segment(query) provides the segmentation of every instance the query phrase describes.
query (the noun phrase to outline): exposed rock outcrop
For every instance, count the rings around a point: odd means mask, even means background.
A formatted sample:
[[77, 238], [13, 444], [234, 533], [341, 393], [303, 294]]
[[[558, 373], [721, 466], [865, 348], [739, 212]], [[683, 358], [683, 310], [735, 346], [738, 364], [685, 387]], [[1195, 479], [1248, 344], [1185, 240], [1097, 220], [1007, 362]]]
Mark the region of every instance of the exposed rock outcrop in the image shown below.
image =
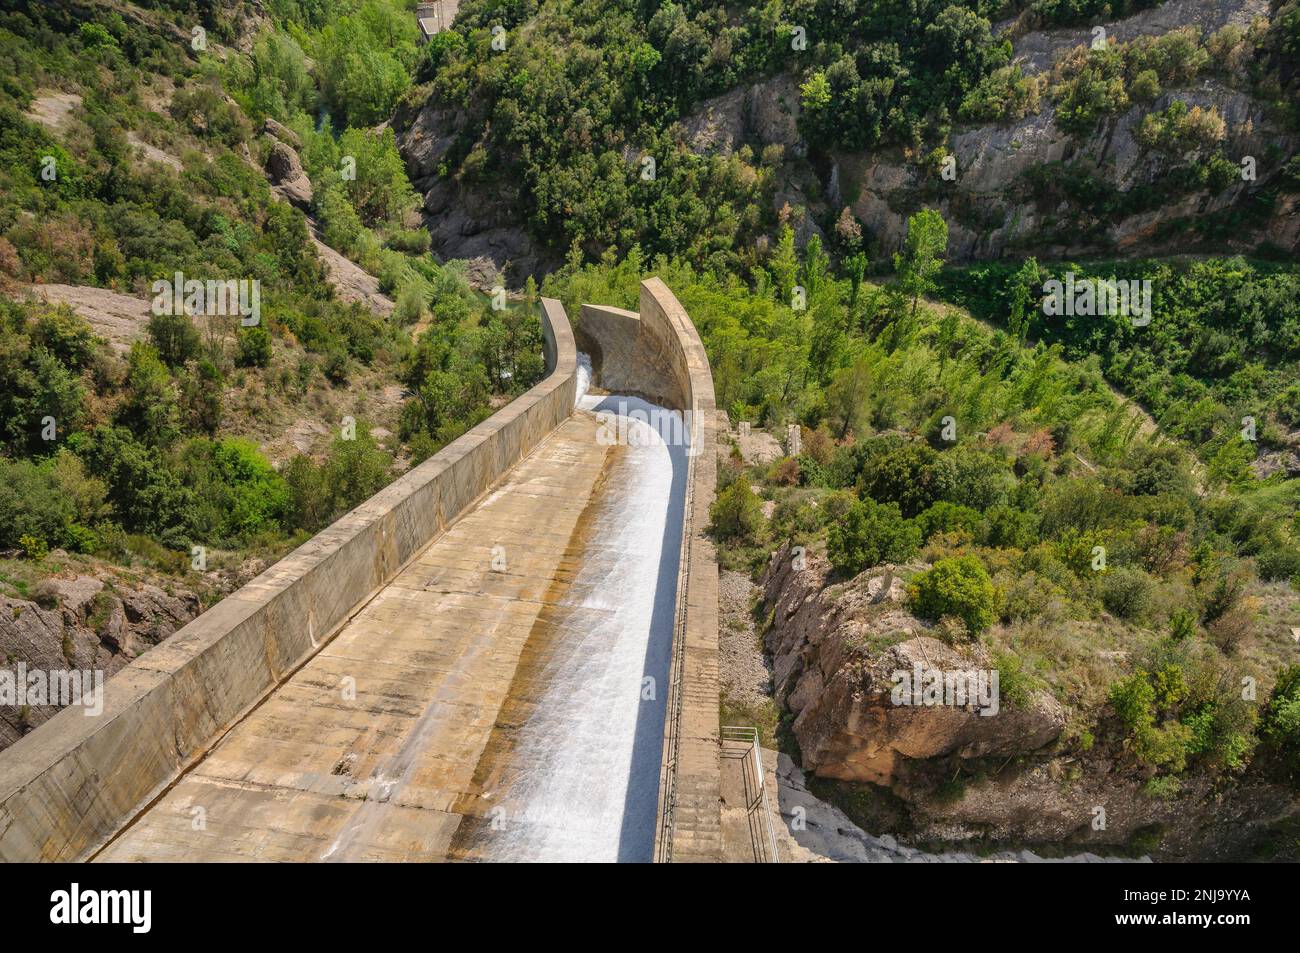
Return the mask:
[[[1170, 0], [1159, 5], [1105, 25], [1107, 39], [1111, 42], [1128, 42], [1140, 36], [1158, 36], [1185, 26], [1196, 26], [1205, 33], [1211, 33], [1229, 24], [1245, 28], [1257, 17], [1268, 15], [1269, 0]], [[1087, 45], [1093, 40], [1092, 27], [1089, 23], [1075, 26], [1049, 30], [1025, 32], [1013, 41], [1013, 60], [1031, 73], [1049, 69], [1058, 55], [1080, 44]]]
[[339, 297], [345, 301], [359, 303], [377, 314], [384, 316], [391, 314], [395, 307], [394, 301], [380, 290], [379, 280], [355, 263], [324, 243], [321, 239], [319, 230], [314, 220], [308, 219], [312, 242], [318, 255], [326, 267], [330, 281]]
[[[992, 259], [1015, 253], [1061, 258], [1089, 255], [1154, 255], [1184, 252], [1195, 238], [1182, 225], [1249, 208], [1282, 175], [1285, 158], [1296, 151], [1297, 137], [1280, 126], [1268, 103], [1217, 79], [1203, 79], [1101, 120], [1090, 134], [1074, 137], [1058, 126], [1051, 97], [1043, 95], [1041, 109], [1015, 122], [958, 126], [946, 146], [956, 161], [956, 180], [947, 181], [917, 157], [894, 147], [813, 157], [819, 188], [811, 188], [788, 162], [809, 152], [797, 129], [799, 90], [797, 78], [784, 74], [699, 103], [678, 125], [679, 139], [695, 152], [733, 152], [743, 144], [784, 146], [787, 163], [776, 172], [775, 208], [805, 206], [811, 215], [793, 222], [800, 242], [823, 231], [848, 204], [878, 255], [889, 256], [902, 245], [908, 216], [922, 207], [939, 208], [950, 225], [947, 259], [956, 262]], [[1218, 112], [1226, 126], [1220, 152], [1234, 164], [1249, 155], [1256, 159], [1256, 180], [1234, 182], [1216, 193], [1203, 188], [1167, 194], [1160, 192], [1186, 157], [1162, 155], [1141, 145], [1135, 134], [1147, 112], [1164, 110], [1176, 100]], [[1246, 26], [1267, 12], [1267, 0], [1171, 0], [1123, 20], [1104, 24], [1109, 42], [1160, 35], [1188, 24], [1207, 34], [1227, 25]], [[1229, 251], [1248, 252], [1265, 243], [1293, 251], [1300, 247], [1300, 195], [1278, 194], [1271, 215], [1241, 215], [1232, 228]], [[1048, 70], [1058, 56], [1092, 39], [1091, 25], [1021, 34], [1014, 42], [1014, 57], [1030, 74]], [[1109, 192], [1119, 197], [1099, 218], [1068, 200], [1070, 177], [1079, 185], [1085, 176], [1090, 193]], [[1018, 24], [1002, 25], [1014, 36]]]
[[265, 120], [263, 126], [263, 133], [282, 142], [296, 150], [301, 148], [301, 141], [297, 134], [269, 116]]
[[764, 82], [734, 89], [720, 96], [701, 102], [680, 123], [680, 136], [696, 152], [716, 151], [728, 155], [747, 143], [755, 146], [780, 145], [796, 156], [802, 156], [806, 150], [797, 128], [800, 99], [799, 83], [795, 76], [782, 74]]
[[502, 275], [514, 286], [530, 275], [539, 277], [558, 263], [555, 257], [538, 248], [522, 228], [511, 224], [522, 218], [512, 206], [511, 197], [487, 194], [439, 171], [465, 118], [454, 110], [440, 109], [431, 101], [416, 112], [399, 112], [392, 124], [414, 188], [423, 198], [424, 226], [430, 231], [432, 252], [444, 259], [463, 259], [469, 263], [469, 280], [477, 287], [488, 288]]
[[[938, 632], [906, 611], [900, 574], [912, 567], [877, 567], [847, 582], [829, 584], [826, 560], [807, 555], [805, 569], [797, 570], [788, 544], [774, 554], [761, 582], [772, 621], [764, 641], [772, 657], [777, 703], [795, 716], [791, 726], [805, 770], [826, 782], [866, 785], [895, 821], [865, 824], [878, 834], [837, 841], [825, 849], [848, 853], [843, 859], [879, 860], [883, 830], [942, 851], [1011, 844], [1090, 857], [1093, 852], [1151, 853], [1159, 859], [1231, 860], [1259, 857], [1263, 852], [1294, 851], [1292, 829], [1300, 820], [1300, 806], [1291, 792], [1250, 772], [1238, 777], [1187, 771], [1170, 788], [1154, 791], [1147, 785], [1152, 773], [1133, 762], [1118, 743], [1100, 741], [1085, 749], [1055, 744], [1066, 724], [1066, 710], [1044, 690], [1017, 704], [1002, 697], [996, 716], [981, 716], [973, 705], [894, 705], [890, 693], [894, 671], [981, 669], [992, 664], [983, 647], [954, 648], [934, 637]], [[791, 775], [782, 790], [783, 812], [800, 803], [811, 812]], [[807, 844], [816, 852], [827, 844], [820, 834]]]
[[897, 672], [912, 674], [919, 669], [946, 672], [988, 672], [995, 667], [982, 646], [973, 642], [958, 650], [927, 634], [929, 627], [903, 608], [904, 586], [893, 566], [872, 570], [844, 584], [823, 588], [829, 566], [810, 556], [808, 568], [797, 571], [787, 545], [773, 554], [764, 581], [766, 598], [775, 615], [766, 643], [773, 659], [777, 696], [796, 717], [792, 726], [802, 754], [804, 767], [822, 777], [887, 785], [903, 780], [908, 760], [950, 757], [958, 759], [1007, 758], [1034, 752], [1055, 741], [1065, 726], [1065, 711], [1048, 694], [1039, 692], [1028, 705], [1009, 706], [995, 699], [990, 707], [972, 699], [966, 705], [898, 705], [892, 697]]
[[[775, 756], [777, 760], [775, 775], [779, 811], [783, 822], [779, 828], [782, 862], [912, 863], [1047, 863], [1047, 858], [1029, 850], [1005, 850], [982, 853], [963, 851], [925, 852], [901, 843], [892, 835], [873, 836], [860, 828], [837, 807], [818, 798], [809, 790], [804, 773], [787, 755], [763, 751], [764, 763]], [[1060, 858], [1061, 862], [1080, 863], [1119, 862], [1127, 858], [1085, 852]], [[1149, 862], [1151, 858], [1143, 856], [1139, 860]]]
[[305, 210], [310, 208], [313, 198], [313, 187], [303, 168], [297, 152], [288, 144], [277, 140], [272, 145], [266, 164], [266, 170], [276, 192], [287, 201]]
[[[995, 258], [1007, 252], [1030, 250], [1050, 258], [1092, 253], [1155, 254], [1175, 251], [1178, 243], [1186, 244], [1187, 235], [1163, 236], [1162, 231], [1177, 221], [1208, 217], [1235, 207], [1281, 172], [1281, 166], [1269, 167], [1262, 159], [1279, 147], [1283, 155], [1293, 152], [1297, 142], [1271, 122], [1265, 104], [1211, 79], [1189, 88], [1167, 91], [1149, 106], [1134, 106], [1079, 140], [1058, 128], [1052, 105], [1013, 124], [970, 127], [954, 133], [948, 147], [956, 160], [957, 180], [948, 183], [926, 168], [885, 153], [836, 155], [843, 181], [854, 183], [858, 198], [850, 206], [881, 248], [894, 249], [902, 244], [908, 215], [923, 204], [939, 208], [950, 223], [949, 256], [957, 261]], [[1220, 192], [1192, 191], [1151, 208], [1140, 197], [1141, 191], [1154, 188], [1171, 173], [1171, 160], [1141, 146], [1135, 134], [1147, 112], [1165, 110], [1175, 100], [1217, 111], [1225, 123], [1224, 154], [1234, 159], [1252, 155], [1258, 160], [1257, 181], [1236, 181]], [[1097, 187], [1133, 197], [1130, 213], [1122, 209], [1105, 220], [1093, 220], [1063, 200], [1036, 195], [1030, 172], [1051, 163], [1064, 163], [1057, 175], [1093, 175]], [[1300, 234], [1300, 218], [1289, 203], [1281, 202], [1272, 217], [1253, 229], [1242, 228], [1236, 236], [1237, 249], [1245, 251], [1266, 240], [1293, 249]]]
[[[24, 672], [100, 672], [104, 681], [152, 646], [164, 640], [200, 613], [200, 598], [188, 589], [174, 588], [168, 591], [147, 583], [128, 584], [90, 575], [51, 577], [38, 584], [31, 600], [0, 597], [0, 661], [15, 679], [22, 664]], [[59, 704], [40, 705], [0, 705], [0, 748], [5, 747], [58, 712]]]
[[151, 300], [123, 294], [104, 288], [58, 284], [29, 285], [26, 290], [32, 297], [53, 304], [65, 304], [88, 322], [96, 334], [105, 339], [118, 354], [126, 354], [133, 342], [146, 336]]

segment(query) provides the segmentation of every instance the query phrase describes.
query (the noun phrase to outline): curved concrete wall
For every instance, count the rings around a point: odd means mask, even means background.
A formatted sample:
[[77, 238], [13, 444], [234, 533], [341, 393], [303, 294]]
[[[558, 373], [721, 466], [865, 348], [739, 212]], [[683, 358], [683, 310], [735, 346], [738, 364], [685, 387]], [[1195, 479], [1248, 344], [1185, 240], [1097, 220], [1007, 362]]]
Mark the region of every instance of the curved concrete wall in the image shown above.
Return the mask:
[[610, 306], [582, 304], [575, 333], [579, 348], [592, 358], [594, 384], [611, 392], [642, 397], [653, 403], [676, 409], [687, 408], [689, 400], [689, 386], [682, 374], [682, 352], [672, 328], [667, 322], [654, 319], [643, 321], [641, 314]]
[[338, 629], [497, 480], [574, 411], [577, 355], [573, 335], [560, 302], [543, 298], [543, 325], [548, 375], [541, 383], [383, 490], [117, 674], [105, 687], [103, 714], [88, 718], [80, 706], [71, 706], [0, 754], [0, 861], [75, 860], [90, 856], [208, 751], [223, 733], [317, 652]]
[[691, 461], [687, 485], [686, 518], [678, 583], [678, 603], [673, 649], [660, 790], [660, 821], [655, 848], [655, 860], [677, 862], [721, 860], [718, 634], [718, 571], [715, 548], [706, 534], [716, 483], [716, 405], [712, 374], [700, 336], [679, 301], [657, 276], [641, 283], [639, 325], [632, 351], [637, 360], [655, 366], [667, 365], [669, 388], [680, 394], [678, 406], [690, 413]]

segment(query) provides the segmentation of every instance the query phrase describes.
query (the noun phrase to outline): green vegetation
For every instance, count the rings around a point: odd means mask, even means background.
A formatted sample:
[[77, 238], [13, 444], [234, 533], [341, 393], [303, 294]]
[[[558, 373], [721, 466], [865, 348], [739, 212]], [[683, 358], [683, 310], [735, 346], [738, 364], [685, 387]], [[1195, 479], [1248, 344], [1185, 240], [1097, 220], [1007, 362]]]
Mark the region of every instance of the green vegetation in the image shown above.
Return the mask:
[[995, 591], [983, 563], [975, 556], [962, 556], [938, 560], [930, 569], [916, 577], [910, 585], [909, 590], [915, 610], [922, 617], [938, 620], [949, 615], [961, 619], [971, 633], [978, 634], [992, 624], [994, 617]]
[[[827, 556], [833, 568], [850, 575], [886, 562], [924, 561], [930, 568], [910, 578], [911, 608], [945, 638], [957, 631], [986, 643], [1022, 705], [1044, 688], [1071, 706], [1081, 726], [1071, 743], [1107, 746], [1171, 778], [1185, 771], [1235, 772], [1247, 765], [1259, 740], [1255, 706], [1232, 690], [1248, 670], [1266, 687], [1277, 660], [1277, 626], [1256, 613], [1261, 585], [1291, 578], [1296, 562], [1300, 482], [1277, 477], [1261, 482], [1248, 468], [1259, 447], [1242, 439], [1236, 403], [1202, 416], [1194, 431], [1174, 403], [1200, 384], [1199, 402], [1215, 391], [1208, 364], [1185, 353], [1191, 342], [1221, 326], [1252, 333], [1236, 302], [1258, 300], [1267, 320], [1247, 349], [1263, 365], [1253, 394], [1281, 393], [1295, 373], [1276, 345], [1291, 305], [1280, 301], [1290, 270], [1235, 261], [1137, 263], [1120, 276], [1154, 274], [1156, 292], [1150, 326], [1097, 317], [1045, 320], [1037, 307], [1042, 281], [1073, 266], [1081, 274], [1110, 274], [1109, 268], [1026, 263], [942, 272], [942, 219], [916, 216], [890, 284], [875, 284], [830, 266], [815, 239], [800, 252], [787, 231], [754, 267], [752, 282], [664, 257], [647, 264], [637, 248], [624, 260], [585, 265], [574, 259], [544, 287], [570, 306], [589, 299], [635, 308], [637, 280], [651, 271], [667, 280], [699, 327], [711, 360], [719, 402], [731, 418], [782, 433], [789, 422], [802, 426], [801, 453], [766, 464], [747, 464], [736, 449], [722, 465], [713, 525], [724, 566], [755, 569], [786, 539]], [[1132, 388], [1118, 368], [1152, 368], [1173, 377], [1182, 367], [1179, 387], [1162, 384], [1160, 429], [1153, 432], [1105, 378]], [[967, 305], [994, 327], [924, 297], [932, 283], [944, 296]], [[808, 290], [806, 310], [792, 308], [787, 292], [795, 283]], [[1139, 360], [1142, 347], [1169, 347], [1176, 358]], [[1263, 432], [1274, 426], [1272, 412], [1252, 403]], [[1176, 782], [1161, 780], [1152, 791], [1172, 797]], [[1182, 672], [1187, 691], [1176, 688], [1170, 665]], [[1116, 663], [1097, 646], [1133, 659]], [[1278, 597], [1295, 606], [1295, 586]], [[764, 520], [758, 498], [775, 506]]]
[[[54, 548], [128, 562], [147, 550], [154, 566], [183, 573], [192, 546], [277, 553], [352, 508], [394, 477], [394, 450], [416, 463], [489, 414], [492, 403], [530, 387], [542, 373], [535, 295], [499, 313], [471, 290], [461, 267], [435, 264], [409, 217], [417, 204], [391, 131], [377, 136], [361, 126], [386, 119], [407, 86], [416, 60], [415, 25], [406, 4], [395, 0], [307, 4], [278, 0], [267, 5], [282, 29], [259, 32], [246, 55], [234, 51], [241, 11], [197, 8], [188, 2], [160, 2], [124, 10], [38, 5], [0, 12], [0, 61], [9, 73], [0, 87], [0, 434], [0, 548], [19, 548], [35, 559]], [[258, 282], [262, 320], [246, 328], [233, 316], [152, 313], [145, 336], [121, 355], [68, 309], [6, 297], [16, 283], [68, 283], [153, 298], [153, 283], [181, 272], [188, 279]], [[375, 272], [401, 305], [390, 320], [338, 299], [312, 246], [307, 217], [272, 195], [262, 169], [272, 142], [253, 133], [267, 118], [280, 122], [297, 141], [316, 196], [313, 208], [327, 241]], [[272, 466], [246, 434], [259, 431], [258, 416], [289, 410], [311, 419], [352, 404], [348, 384], [379, 388], [387, 381], [402, 384], [410, 401], [393, 424], [405, 446], [380, 447], [364, 421], [329, 420], [336, 438], [326, 452]], [[27, 113], [53, 89], [80, 98], [58, 126], [38, 123]], [[197, 51], [170, 31], [207, 28], [210, 49]], [[141, 160], [135, 152], [141, 142], [161, 151], [169, 161]], [[335, 117], [316, 121], [319, 106]]]
[[753, 540], [762, 524], [761, 503], [745, 480], [735, 480], [718, 494], [710, 510], [711, 523], [710, 529], [718, 538], [743, 541]]
[[[949, 225], [931, 208], [912, 214], [904, 238], [879, 256], [850, 209], [832, 208], [821, 234], [773, 198], [799, 190], [812, 206], [824, 200], [821, 170], [832, 150], [889, 151], [937, 168], [954, 123], [1015, 122], [1051, 101], [1061, 128], [1085, 138], [1136, 103], [1149, 109], [1134, 134], [1158, 181], [1121, 192], [1083, 158], [1027, 170], [1024, 197], [1084, 236], [1193, 192], [1222, 192], [1238, 180], [1240, 157], [1225, 155], [1226, 117], [1176, 91], [1211, 78], [1248, 92], [1295, 125], [1300, 19], [1295, 0], [1279, 5], [1270, 25], [1200, 35], [1194, 28], [1065, 54], [1048, 75], [1026, 75], [991, 22], [1019, 14], [1021, 28], [1095, 22], [1150, 5], [1079, 0], [1022, 3], [775, 0], [758, 6], [466, 0], [454, 27], [421, 48], [406, 0], [268, 0], [254, 7], [154, 0], [140, 5], [5, 5], [0, 21], [0, 535], [4, 591], [30, 595], [60, 550], [184, 573], [191, 545], [276, 553], [337, 517], [537, 381], [542, 373], [535, 283], [500, 311], [472, 289], [464, 265], [435, 262], [394, 132], [431, 102], [444, 155], [435, 175], [486, 218], [527, 230], [545, 255], [566, 260], [542, 285], [574, 314], [584, 300], [636, 308], [639, 279], [654, 272], [672, 287], [702, 333], [723, 411], [772, 432], [800, 426], [799, 455], [755, 465], [736, 449], [722, 464], [710, 521], [724, 565], [753, 570], [789, 540], [846, 578], [883, 564], [906, 564], [910, 608], [942, 638], [979, 640], [997, 663], [1008, 704], [1027, 705], [1044, 689], [1071, 707], [1069, 745], [1130, 758], [1152, 798], [1178, 798], [1186, 772], [1241, 772], [1254, 760], [1296, 780], [1300, 675], [1286, 667], [1269, 686], [1300, 581], [1300, 484], [1279, 463], [1300, 424], [1300, 270], [1244, 259], [1068, 263], [1025, 260], [944, 270]], [[150, 297], [153, 281], [179, 273], [260, 282], [261, 323], [156, 314], [128, 341], [105, 342], [69, 309], [17, 300], [16, 285], [67, 283]], [[684, 146], [680, 121], [704, 100], [782, 74], [799, 97], [807, 157], [771, 145], [698, 155]], [[1154, 293], [1149, 325], [1118, 316], [1043, 315], [1042, 285], [1065, 276], [1150, 280]], [[390, 318], [338, 298], [312, 245], [313, 225], [324, 242], [376, 276], [395, 306]], [[282, 409], [328, 422], [329, 448], [268, 461], [253, 423]], [[262, 171], [275, 148], [264, 129], [295, 145], [314, 195], [302, 210], [275, 198]], [[340, 422], [351, 392], [381, 395], [390, 390], [392, 436], [377, 441], [364, 421]], [[1300, 178], [1292, 167], [1239, 214], [1264, 215]], [[203, 23], [221, 54], [182, 43], [191, 22]], [[1205, 216], [1188, 234], [1213, 238], [1235, 221]], [[1261, 704], [1241, 697], [1243, 672], [1261, 682]], [[38, 122], [36, 100], [68, 116]], [[925, 196], [889, 195], [914, 210]], [[253, 12], [270, 20], [242, 35]]]
[[1261, 732], [1267, 752], [1276, 762], [1279, 773], [1294, 785], [1300, 788], [1300, 666], [1288, 665], [1279, 674], [1274, 689], [1261, 717]]
[[[1087, 278], [1147, 279], [1154, 291], [1149, 325], [1137, 326], [1125, 315], [1045, 315], [1040, 308], [1030, 311], [1027, 334], [1045, 343], [1062, 346], [1064, 357], [1081, 362], [1095, 360], [1110, 381], [1149, 410], [1164, 431], [1196, 448], [1199, 456], [1229, 482], [1248, 479], [1249, 444], [1239, 438], [1243, 417], [1254, 417], [1260, 446], [1277, 447], [1283, 435], [1300, 427], [1300, 274], [1293, 268], [1232, 258], [1197, 261], [1138, 261], [1056, 265], [1043, 269], [1042, 280], [1073, 272], [1077, 280]], [[991, 321], [1003, 321], [1010, 298], [1025, 286], [1009, 265], [989, 264], [949, 272], [941, 278], [942, 296]], [[1029, 289], [1035, 301], [1042, 295], [1041, 281]]]
[[829, 528], [827, 549], [832, 565], [838, 570], [853, 576], [865, 569], [886, 562], [905, 562], [913, 556], [920, 543], [920, 531], [913, 522], [902, 517], [897, 503], [892, 502], [880, 504], [869, 498], [851, 504], [847, 513]]

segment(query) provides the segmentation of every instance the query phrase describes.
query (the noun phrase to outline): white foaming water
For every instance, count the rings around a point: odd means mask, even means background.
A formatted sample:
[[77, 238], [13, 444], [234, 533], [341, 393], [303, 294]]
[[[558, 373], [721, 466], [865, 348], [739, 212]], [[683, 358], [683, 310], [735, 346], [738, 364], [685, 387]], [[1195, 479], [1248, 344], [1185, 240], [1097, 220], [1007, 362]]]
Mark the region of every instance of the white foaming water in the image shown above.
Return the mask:
[[580, 407], [589, 389], [592, 375], [592, 362], [590, 356], [582, 352], [577, 352], [575, 407]]
[[579, 571], [564, 600], [566, 642], [553, 646], [539, 678], [545, 685], [536, 708], [519, 728], [502, 782], [492, 799], [503, 809], [502, 826], [484, 841], [491, 859], [519, 861], [648, 861], [652, 857], [687, 466], [687, 447], [669, 445], [662, 435], [682, 434], [680, 415], [633, 398], [592, 396], [583, 398], [580, 408], [602, 414], [633, 410], [645, 413], [653, 424], [634, 419], [622, 422], [627, 440], [594, 512]]

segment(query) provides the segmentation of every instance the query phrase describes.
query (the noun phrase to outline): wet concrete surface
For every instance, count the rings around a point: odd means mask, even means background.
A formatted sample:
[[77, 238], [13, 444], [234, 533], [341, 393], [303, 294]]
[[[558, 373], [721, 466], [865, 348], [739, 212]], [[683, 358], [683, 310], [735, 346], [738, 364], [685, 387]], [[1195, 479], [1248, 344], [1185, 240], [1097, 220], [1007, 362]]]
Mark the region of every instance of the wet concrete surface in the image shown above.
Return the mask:
[[685, 468], [683, 454], [662, 446], [610, 446], [600, 440], [601, 424], [590, 410], [576, 413], [515, 468], [478, 506], [439, 537], [271, 696], [230, 729], [208, 754], [98, 855], [96, 860], [259, 861], [649, 860], [652, 850]]

